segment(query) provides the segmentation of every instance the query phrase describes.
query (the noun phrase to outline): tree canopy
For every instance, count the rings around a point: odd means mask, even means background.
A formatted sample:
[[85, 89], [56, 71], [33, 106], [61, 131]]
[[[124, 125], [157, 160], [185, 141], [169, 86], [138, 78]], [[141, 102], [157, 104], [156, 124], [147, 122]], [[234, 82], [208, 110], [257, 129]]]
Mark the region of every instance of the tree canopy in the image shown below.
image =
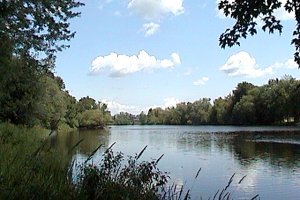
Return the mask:
[[[0, 40], [4, 42], [5, 40], [6, 48], [1, 47], [2, 51], [10, 52], [15, 55], [25, 55], [33, 57], [37, 57], [43, 55], [48, 59], [53, 59], [55, 52], [60, 51], [64, 48], [69, 46], [60, 42], [62, 41], [68, 41], [74, 37], [75, 32], [72, 32], [69, 28], [69, 19], [79, 16], [80, 12], [74, 12], [73, 10], [83, 5], [83, 3], [73, 0], [59, 0], [55, 1], [43, 0], [26, 0], [28, 1], [16, 0], [12, 1], [8, 0], [0, 0]], [[1, 57], [6, 54], [0, 53]]]
[[223, 48], [227, 46], [230, 47], [234, 45], [240, 45], [240, 38], [246, 38], [250, 34], [251, 36], [257, 34], [258, 18], [261, 19], [261, 27], [263, 31], [268, 31], [269, 33], [273, 33], [277, 31], [281, 33], [283, 27], [280, 20], [277, 19], [274, 13], [274, 11], [282, 7], [289, 13], [295, 13], [296, 26], [293, 32], [293, 38], [291, 42], [295, 47], [294, 59], [296, 63], [300, 66], [300, 1], [296, 0], [287, 0], [284, 4], [279, 0], [220, 0], [218, 7], [219, 10], [223, 11], [225, 16], [233, 18], [236, 22], [231, 29], [226, 29], [225, 32], [220, 35], [219, 41], [219, 45]]
[[[54, 67], [55, 61], [55, 53], [69, 46], [64, 43], [74, 37], [75, 32], [72, 32], [69, 27], [69, 20], [80, 15], [75, 9], [84, 4], [76, 0], [59, 0], [55, 1], [43, 0], [29, 0], [25, 1], [19, 0], [0, 0], [0, 102], [0, 120], [23, 124], [32, 125], [41, 119], [48, 126], [55, 127], [56, 121], [64, 116], [65, 109], [63, 104], [66, 93], [63, 81], [60, 77], [55, 77], [51, 71]], [[51, 102], [51, 105], [45, 102]], [[50, 122], [48, 117], [51, 118]]]

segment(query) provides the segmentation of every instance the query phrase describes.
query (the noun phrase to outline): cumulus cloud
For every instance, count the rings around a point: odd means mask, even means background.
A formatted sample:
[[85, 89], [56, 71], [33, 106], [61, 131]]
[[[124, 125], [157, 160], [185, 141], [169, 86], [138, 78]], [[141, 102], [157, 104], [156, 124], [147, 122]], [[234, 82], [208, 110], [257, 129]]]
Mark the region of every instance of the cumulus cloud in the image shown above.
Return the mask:
[[164, 105], [160, 106], [163, 108], [174, 107], [176, 107], [177, 104], [181, 102], [180, 101], [174, 97], [169, 97], [171, 98], [165, 98], [164, 101]]
[[[287, 0], [279, 0], [279, 2], [281, 2], [283, 6], [281, 7], [279, 9], [275, 10], [274, 14], [277, 18], [278, 19], [283, 21], [286, 20], [294, 20], [295, 16], [293, 12], [289, 13], [283, 8], [285, 7], [282, 7], [286, 4]], [[218, 17], [223, 19], [226, 18], [224, 14], [220, 9], [219, 11], [217, 7], [216, 9], [217, 11], [217, 15]], [[217, 6], [220, 1], [221, 0], [216, 0]], [[232, 3], [235, 1], [233, 0], [229, 0], [230, 3]], [[258, 23], [262, 23], [259, 20], [258, 18]]]
[[105, 99], [100, 102], [102, 102], [106, 104], [107, 104], [108, 109], [111, 113], [113, 115], [117, 114], [121, 112], [127, 112], [133, 114], [138, 114], [140, 111], [140, 109], [135, 106], [126, 105], [119, 103], [115, 101], [112, 101]]
[[162, 101], [165, 102], [161, 105], [155, 105], [144, 107], [129, 105], [122, 104], [118, 102], [105, 99], [101, 100], [101, 102], [107, 104], [108, 109], [111, 113], [113, 115], [117, 114], [121, 112], [127, 112], [135, 115], [140, 114], [143, 110], [146, 114], [150, 108], [157, 108], [159, 107], [163, 109], [170, 107], [176, 107], [177, 104], [181, 102], [180, 101], [174, 97], [168, 97], [170, 98], [166, 98]]
[[293, 60], [295, 59], [288, 59], [287, 61], [283, 62], [277, 62], [270, 67], [273, 68], [283, 68], [292, 69], [296, 69], [298, 68], [298, 64]]
[[143, 31], [145, 32], [145, 36], [148, 37], [154, 34], [159, 30], [160, 26], [159, 24], [152, 22], [144, 24], [143, 25]]
[[[277, 9], [274, 13], [276, 17], [280, 20], [293, 20], [295, 19], [295, 15], [294, 12], [289, 13], [283, 8], [285, 7], [280, 7], [282, 8]], [[284, 6], [286, 4], [287, 0], [279, 0], [282, 4]]]
[[109, 73], [111, 77], [120, 77], [141, 71], [150, 71], [155, 69], [166, 68], [171, 68], [177, 65], [181, 64], [179, 55], [176, 53], [172, 53], [170, 59], [163, 59], [161, 60], [152, 55], [149, 55], [145, 50], [141, 50], [138, 55], [133, 55], [131, 56], [113, 53], [105, 56], [100, 56], [96, 58], [92, 61], [92, 65], [90, 69], [90, 73], [94, 75], [99, 74], [103, 72], [108, 68], [109, 69]]
[[184, 0], [131, 0], [128, 4], [128, 8], [139, 15], [148, 20], [159, 20], [164, 17], [171, 14], [174, 15], [179, 15], [183, 13], [184, 12], [183, 1]]
[[263, 69], [259, 68], [257, 64], [255, 59], [252, 57], [246, 52], [242, 51], [229, 57], [227, 61], [224, 65], [220, 67], [220, 70], [230, 76], [242, 76], [251, 77], [253, 78], [263, 76], [267, 74], [271, 74], [272, 72], [272, 67], [270, 67]]
[[205, 85], [206, 83], [209, 79], [208, 77], [202, 77], [201, 79], [194, 81], [194, 83], [193, 84], [197, 86], [201, 85]]
[[164, 103], [160, 105], [154, 105], [150, 106], [146, 109], [147, 111], [151, 108], [160, 108], [164, 109], [174, 107], [176, 107], [179, 102], [180, 104], [180, 102], [177, 98], [173, 97], [167, 97], [169, 98], [164, 98], [163, 101]]

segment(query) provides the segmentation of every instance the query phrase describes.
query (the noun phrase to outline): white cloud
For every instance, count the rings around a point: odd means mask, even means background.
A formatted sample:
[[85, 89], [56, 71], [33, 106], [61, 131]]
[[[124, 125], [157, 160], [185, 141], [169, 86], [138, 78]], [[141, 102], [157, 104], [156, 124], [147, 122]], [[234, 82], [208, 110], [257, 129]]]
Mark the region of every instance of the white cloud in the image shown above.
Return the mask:
[[[295, 16], [293, 12], [289, 13], [285, 10], [283, 6], [286, 4], [287, 0], [278, 0], [282, 3], [282, 7], [278, 8], [280, 9], [275, 10], [274, 14], [277, 18], [279, 20], [283, 20], [281, 21], [288, 20], [294, 20]], [[222, 11], [217, 8], [216, 7], [217, 12], [217, 16], [222, 19], [225, 19], [226, 17]], [[257, 19], [256, 23], [260, 24], [263, 23], [259, 20], [261, 19]], [[217, 6], [220, 1], [221, 0], [216, 0]], [[233, 0], [229, 0], [230, 3], [232, 3], [235, 1]]]
[[105, 99], [100, 102], [102, 102], [106, 104], [107, 104], [108, 109], [111, 113], [113, 115], [117, 114], [121, 112], [127, 112], [133, 114], [138, 114], [140, 113], [140, 109], [134, 106], [126, 105], [121, 104], [117, 102], [108, 100], [106, 99]]
[[152, 22], [144, 24], [143, 25], [143, 31], [145, 31], [145, 36], [148, 37], [154, 34], [159, 30], [160, 26], [159, 24]]
[[205, 85], [206, 83], [209, 79], [208, 77], [202, 77], [201, 79], [194, 81], [194, 83], [193, 84], [197, 86], [201, 85]]
[[164, 101], [164, 105], [160, 106], [165, 109], [165, 108], [172, 107], [176, 107], [177, 104], [181, 102], [180, 101], [174, 97], [169, 97], [171, 98], [165, 98]]
[[267, 74], [272, 74], [272, 67], [269, 67], [264, 69], [258, 68], [258, 66], [255, 59], [252, 57], [246, 52], [242, 51], [229, 57], [227, 61], [224, 65], [220, 67], [220, 70], [224, 72], [230, 76], [242, 76], [251, 77], [253, 78], [263, 76]]
[[144, 110], [146, 110], [146, 113], [150, 108], [154, 109], [152, 108], [160, 108], [164, 109], [174, 107], [176, 107], [179, 102], [180, 104], [180, 102], [177, 98], [173, 97], [167, 97], [169, 98], [164, 98], [164, 103], [160, 105], [154, 105], [150, 106]]
[[151, 70], [163, 68], [171, 68], [175, 66], [180, 64], [180, 56], [176, 53], [171, 53], [171, 59], [161, 59], [163, 60], [158, 59], [154, 56], [148, 54], [145, 50], [141, 50], [138, 55], [133, 55], [131, 56], [113, 53], [105, 56], [100, 56], [92, 61], [92, 65], [90, 69], [90, 73], [95, 75], [102, 73], [105, 69], [109, 68], [110, 69], [109, 73], [111, 77], [120, 77], [137, 72], [145, 70], [151, 71]]
[[143, 110], [146, 114], [150, 108], [156, 108], [161, 107], [159, 108], [165, 109], [169, 107], [176, 107], [177, 104], [181, 102], [180, 101], [174, 97], [169, 97], [171, 98], [165, 98], [163, 101], [165, 102], [161, 105], [154, 105], [146, 107], [135, 106], [131, 105], [125, 105], [118, 102], [105, 99], [101, 100], [101, 102], [107, 104], [108, 109], [111, 113], [113, 115], [118, 114], [121, 112], [127, 112], [136, 115], [140, 114]]
[[180, 63], [181, 65], [181, 60], [179, 54], [177, 53], [173, 53], [172, 52], [171, 57], [175, 64], [179, 65]]
[[289, 59], [285, 62], [277, 62], [271, 66], [270, 67], [274, 69], [275, 68], [285, 68], [292, 69], [296, 69], [298, 68], [298, 64], [293, 60], [295, 59]]
[[294, 20], [295, 18], [295, 13], [293, 12], [289, 13], [285, 10], [283, 6], [286, 4], [287, 0], [278, 0], [282, 3], [282, 7], [278, 9], [274, 12], [275, 16], [280, 20]]
[[128, 4], [128, 8], [132, 10], [139, 15], [148, 20], [159, 20], [164, 17], [171, 14], [174, 15], [179, 15], [183, 13], [184, 12], [183, 1], [184, 0], [131, 0]]

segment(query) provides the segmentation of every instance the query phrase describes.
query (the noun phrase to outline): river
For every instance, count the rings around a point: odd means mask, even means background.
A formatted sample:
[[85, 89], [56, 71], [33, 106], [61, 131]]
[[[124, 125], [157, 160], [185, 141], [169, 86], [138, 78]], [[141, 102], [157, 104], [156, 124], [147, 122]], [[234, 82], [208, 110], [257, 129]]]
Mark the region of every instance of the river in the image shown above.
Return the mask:
[[[121, 151], [126, 155], [133, 155], [140, 152], [147, 145], [147, 149], [140, 160], [147, 160], [158, 158], [163, 154], [165, 154], [159, 163], [160, 170], [170, 172], [171, 181], [191, 189], [192, 199], [207, 199], [215, 194], [218, 189], [224, 188], [232, 175], [235, 174], [230, 189], [233, 194], [234, 199], [250, 199], [257, 194], [263, 199], [300, 199], [300, 127], [247, 127], [225, 126], [113, 126], [106, 130], [81, 131], [64, 134], [60, 134], [52, 138], [51, 143], [62, 152], [68, 152], [79, 140], [84, 139], [79, 145], [74, 153], [73, 158], [78, 164], [86, 159], [89, 154], [101, 144], [103, 145], [94, 156], [92, 162], [100, 162], [103, 151], [114, 142], [116, 142], [113, 148], [114, 151]], [[194, 178], [200, 167], [201, 171], [196, 181]], [[246, 176], [240, 184], [238, 182], [244, 176]]]

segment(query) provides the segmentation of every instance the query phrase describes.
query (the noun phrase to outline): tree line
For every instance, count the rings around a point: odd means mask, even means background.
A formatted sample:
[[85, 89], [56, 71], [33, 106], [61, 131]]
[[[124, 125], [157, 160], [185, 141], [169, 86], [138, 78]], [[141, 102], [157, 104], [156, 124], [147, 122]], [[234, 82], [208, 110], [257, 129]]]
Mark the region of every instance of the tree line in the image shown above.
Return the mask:
[[134, 116], [128, 113], [120, 113], [113, 118], [120, 124], [169, 125], [248, 125], [264, 125], [287, 124], [294, 124], [299, 122], [300, 114], [300, 81], [292, 77], [287, 75], [280, 79], [270, 79], [267, 84], [260, 86], [256, 86], [250, 83], [246, 82], [239, 83], [233, 91], [224, 98], [221, 97], [216, 99], [211, 104], [211, 99], [207, 98], [202, 98], [194, 102], [183, 102], [178, 104], [174, 107], [170, 107], [165, 109], [159, 108], [150, 108], [147, 114], [143, 112], [137, 116]]
[[17, 72], [25, 65], [23, 60], [19, 58], [14, 58], [10, 66], [10, 71], [5, 71], [7, 79], [2, 79], [0, 86], [0, 120], [10, 122], [16, 124], [25, 124], [31, 126], [39, 125], [47, 128], [56, 130], [61, 126], [66, 126], [69, 128], [101, 128], [109, 124], [120, 125], [131, 125], [135, 124], [148, 125], [258, 125], [293, 124], [299, 122], [300, 116], [300, 81], [292, 77], [287, 75], [280, 79], [270, 79], [267, 84], [260, 86], [256, 86], [250, 83], [246, 82], [239, 83], [234, 90], [224, 97], [219, 97], [212, 102], [210, 98], [202, 98], [194, 102], [182, 102], [173, 107], [169, 107], [165, 109], [159, 108], [150, 108], [146, 114], [143, 110], [139, 115], [135, 115], [125, 112], [121, 112], [112, 116], [106, 104], [96, 100], [89, 96], [83, 97], [78, 100], [69, 93], [66, 89], [63, 79], [49, 71], [37, 74], [39, 76], [32, 82], [32, 77], [33, 73], [26, 66], [21, 73]]

